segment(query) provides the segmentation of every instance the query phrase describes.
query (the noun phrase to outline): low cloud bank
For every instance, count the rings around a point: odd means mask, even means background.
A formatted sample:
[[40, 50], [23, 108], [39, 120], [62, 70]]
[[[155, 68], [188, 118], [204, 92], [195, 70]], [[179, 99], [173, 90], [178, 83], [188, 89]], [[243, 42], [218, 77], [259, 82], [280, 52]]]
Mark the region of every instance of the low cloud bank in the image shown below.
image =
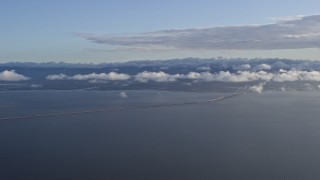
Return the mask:
[[165, 73], [161, 71], [157, 72], [151, 72], [145, 71], [140, 73], [139, 72], [136, 76], [135, 74], [135, 80], [139, 82], [145, 83], [150, 81], [161, 82], [173, 82], [182, 77], [180, 76], [182, 75], [178, 74], [172, 75]]
[[21, 74], [16, 73], [15, 70], [6, 70], [2, 72], [0, 72], [0, 81], [22, 81], [29, 80], [30, 78]]
[[62, 74], [49, 75], [46, 79], [51, 80], [77, 80], [116, 81], [123, 81], [131, 79], [138, 82], [142, 83], [153, 82], [174, 82], [180, 80], [190, 80], [209, 81], [232, 82], [249, 82], [256, 81], [271, 82], [269, 81], [278, 82], [308, 81], [320, 81], [320, 71], [313, 71], [289, 70], [285, 70], [281, 69], [277, 72], [257, 71], [238, 71], [234, 73], [227, 71], [221, 71], [217, 73], [205, 72], [190, 72], [187, 74], [169, 74], [162, 71], [154, 72], [144, 71], [135, 75], [131, 75], [112, 72], [108, 73], [109, 74], [103, 73], [98, 74], [94, 73], [84, 75], [78, 74], [73, 76], [69, 76]]
[[147, 82], [151, 81], [160, 82], [172, 82], [176, 81], [180, 79], [194, 80], [207, 81], [233, 82], [244, 82], [261, 81], [270, 82], [268, 81], [281, 82], [306, 81], [320, 81], [320, 71], [309, 71], [291, 70], [287, 71], [282, 69], [277, 72], [271, 73], [273, 72], [260, 71], [256, 72], [244, 71], [239, 71], [235, 73], [232, 73], [228, 71], [221, 71], [217, 73], [203, 72], [190, 72], [184, 75], [182, 74], [175, 74], [173, 75], [162, 72], [142, 72], [135, 76], [135, 80], [141, 82]]
[[130, 76], [127, 74], [118, 73], [114, 72], [111, 72], [107, 74], [105, 73], [96, 74], [96, 73], [87, 74], [85, 75], [79, 74], [72, 76], [68, 76], [64, 74], [61, 74], [49, 75], [45, 78], [48, 80], [98, 80], [117, 81], [121, 81], [130, 79]]

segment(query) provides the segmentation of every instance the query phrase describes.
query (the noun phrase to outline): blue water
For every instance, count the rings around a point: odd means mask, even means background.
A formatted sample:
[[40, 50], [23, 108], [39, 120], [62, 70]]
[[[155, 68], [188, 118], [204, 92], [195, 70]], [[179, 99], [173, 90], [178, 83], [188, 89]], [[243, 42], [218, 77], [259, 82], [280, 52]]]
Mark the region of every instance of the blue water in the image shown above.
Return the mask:
[[[211, 103], [149, 109], [130, 110], [68, 116], [52, 117], [4, 121], [0, 121], [0, 179], [8, 180], [13, 179], [97, 179], [147, 179], [246, 179], [320, 179], [320, 153], [320, 92], [267, 92], [260, 95], [256, 94], [245, 94], [223, 101]], [[118, 91], [16, 91], [14, 92], [0, 92], [0, 117], [56, 112], [64, 112], [99, 107], [117, 107], [141, 105], [149, 105], [210, 99], [219, 97], [223, 94], [150, 91], [126, 91], [128, 98], [121, 98]]]

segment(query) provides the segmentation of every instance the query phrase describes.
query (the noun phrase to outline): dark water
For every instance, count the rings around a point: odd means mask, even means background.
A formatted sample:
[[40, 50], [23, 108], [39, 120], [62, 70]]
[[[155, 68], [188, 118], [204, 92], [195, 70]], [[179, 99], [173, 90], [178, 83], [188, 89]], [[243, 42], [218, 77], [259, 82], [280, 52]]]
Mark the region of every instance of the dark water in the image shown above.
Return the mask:
[[[0, 121], [0, 179], [8, 180], [15, 179], [98, 179], [113, 179], [117, 180], [128, 179], [142, 180], [179, 179], [255, 179], [320, 179], [320, 92], [268, 92], [261, 95], [253, 94], [246, 94], [222, 101], [209, 104], [199, 104], [186, 106], [164, 107], [156, 109], [119, 111], [71, 116], [4, 121]], [[122, 99], [117, 91], [108, 92], [86, 91], [19, 91], [15, 92], [0, 92], [0, 117], [7, 117], [11, 115], [19, 115], [77, 110], [104, 106], [109, 107], [116, 107], [192, 101], [218, 97], [222, 94], [143, 91], [127, 91], [128, 98]]]

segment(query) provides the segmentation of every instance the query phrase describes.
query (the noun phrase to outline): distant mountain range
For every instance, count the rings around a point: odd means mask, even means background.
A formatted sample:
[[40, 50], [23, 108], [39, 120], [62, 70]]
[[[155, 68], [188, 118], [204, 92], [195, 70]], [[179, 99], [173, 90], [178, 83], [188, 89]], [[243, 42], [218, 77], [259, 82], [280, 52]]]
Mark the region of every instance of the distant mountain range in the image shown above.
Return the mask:
[[39, 63], [33, 62], [18, 62], [0, 63], [0, 67], [17, 67], [40, 68], [93, 68], [116, 67], [185, 67], [202, 66], [206, 66], [210, 65], [220, 67], [232, 66], [242, 64], [248, 64], [253, 65], [262, 64], [269, 64], [282, 65], [285, 69], [285, 66], [294, 67], [301, 67], [309, 69], [315, 68], [319, 69], [320, 65], [320, 61], [312, 60], [292, 60], [288, 59], [268, 58], [267, 59], [261, 58], [248, 59], [246, 58], [210, 58], [206, 59], [198, 58], [187, 58], [183, 59], [157, 60], [146, 60], [132, 61], [112, 63], [97, 63], [99, 64], [91, 63], [77, 63], [55, 62], [43, 62]]

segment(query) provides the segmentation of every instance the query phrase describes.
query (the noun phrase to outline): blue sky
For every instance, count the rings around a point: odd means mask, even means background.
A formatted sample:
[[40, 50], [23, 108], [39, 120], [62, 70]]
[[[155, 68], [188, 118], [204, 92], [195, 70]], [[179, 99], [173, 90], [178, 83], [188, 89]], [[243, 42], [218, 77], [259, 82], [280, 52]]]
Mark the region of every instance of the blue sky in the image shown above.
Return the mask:
[[[32, 0], [28, 1], [8, 0], [0, 0], [0, 31], [1, 35], [0, 48], [0, 62], [21, 61], [33, 61], [37, 62], [54, 61], [79, 62], [108, 62], [145, 59], [163, 59], [191, 57], [215, 57], [219, 56], [232, 57], [283, 57], [297, 59], [320, 59], [320, 51], [318, 47], [302, 46], [297, 47], [285, 46], [278, 49], [255, 48], [251, 49], [252, 45], [244, 49], [237, 47], [232, 48], [200, 47], [202, 42], [198, 42], [197, 48], [175, 45], [187, 41], [156, 44], [143, 44], [143, 46], [131, 40], [142, 34], [156, 31], [177, 29], [181, 30], [236, 26], [256, 24], [262, 25], [276, 23], [271, 17], [281, 17], [301, 15], [305, 16], [319, 14], [320, 1], [316, 0], [271, 0], [267, 1], [247, 0], [238, 1], [224, 0], [169, 0], [165, 1], [145, 0], [92, 0], [88, 1], [80, 0]], [[102, 44], [101, 35], [108, 35], [107, 40], [104, 36]], [[234, 29], [226, 31], [236, 34]], [[122, 41], [131, 42], [123, 45]], [[113, 39], [119, 36], [123, 39]], [[181, 34], [181, 32], [174, 32], [174, 34]], [[310, 35], [310, 31], [303, 33]], [[316, 38], [312, 43], [317, 42]], [[193, 44], [189, 40], [187, 43]]]

